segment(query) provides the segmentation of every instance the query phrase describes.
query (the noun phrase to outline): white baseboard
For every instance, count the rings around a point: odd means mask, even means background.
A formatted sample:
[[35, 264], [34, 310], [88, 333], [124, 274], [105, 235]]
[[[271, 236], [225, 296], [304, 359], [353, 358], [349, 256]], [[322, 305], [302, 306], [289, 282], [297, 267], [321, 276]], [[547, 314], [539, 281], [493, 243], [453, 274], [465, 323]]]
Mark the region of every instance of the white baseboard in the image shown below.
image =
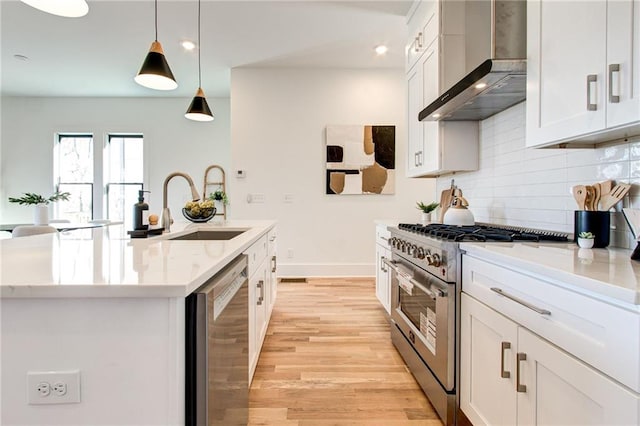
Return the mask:
[[281, 278], [294, 277], [375, 277], [375, 264], [321, 264], [294, 264], [278, 263], [278, 267], [277, 276]]

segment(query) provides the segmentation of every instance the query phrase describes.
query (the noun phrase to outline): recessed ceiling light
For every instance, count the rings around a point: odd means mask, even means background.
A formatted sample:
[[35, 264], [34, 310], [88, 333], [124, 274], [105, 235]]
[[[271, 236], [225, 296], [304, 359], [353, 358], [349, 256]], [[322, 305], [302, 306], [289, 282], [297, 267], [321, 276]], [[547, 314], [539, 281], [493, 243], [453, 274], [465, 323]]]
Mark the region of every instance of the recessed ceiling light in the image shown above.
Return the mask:
[[478, 89], [482, 89], [488, 86], [487, 85], [486, 83], [479, 83], [475, 85], [475, 88]]
[[16, 60], [23, 61], [27, 61], [30, 59], [27, 56], [19, 54], [14, 54], [13, 56]]
[[375, 49], [376, 54], [380, 55], [384, 55], [388, 50], [388, 47], [384, 45], [378, 45], [380, 46], [376, 46]]
[[185, 40], [180, 43], [185, 50], [190, 51], [194, 50], [196, 48], [196, 44], [193, 41], [189, 40]]

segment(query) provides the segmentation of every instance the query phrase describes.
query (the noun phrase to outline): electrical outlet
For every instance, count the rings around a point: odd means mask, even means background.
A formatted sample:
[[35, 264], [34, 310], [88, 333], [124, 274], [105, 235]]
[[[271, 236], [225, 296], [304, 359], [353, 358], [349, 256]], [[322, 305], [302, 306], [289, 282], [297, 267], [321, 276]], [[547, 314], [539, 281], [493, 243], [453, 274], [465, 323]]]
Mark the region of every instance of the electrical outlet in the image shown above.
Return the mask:
[[55, 404], [80, 403], [80, 370], [69, 370], [66, 371], [27, 372], [27, 382], [28, 404]]

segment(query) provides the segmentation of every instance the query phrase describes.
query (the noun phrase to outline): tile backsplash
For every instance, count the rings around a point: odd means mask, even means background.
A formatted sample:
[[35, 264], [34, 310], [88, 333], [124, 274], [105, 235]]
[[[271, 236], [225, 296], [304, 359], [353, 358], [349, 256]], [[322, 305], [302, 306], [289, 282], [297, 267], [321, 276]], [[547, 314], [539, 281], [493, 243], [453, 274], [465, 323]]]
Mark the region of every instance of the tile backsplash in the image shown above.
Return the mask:
[[634, 248], [635, 242], [621, 212], [622, 207], [640, 208], [640, 194], [637, 187], [640, 182], [640, 137], [618, 144], [586, 149], [533, 149], [525, 147], [525, 101], [480, 123], [479, 171], [463, 172], [442, 176], [437, 179], [437, 193], [449, 187], [452, 178], [462, 191], [477, 222], [487, 222], [552, 230], [573, 233], [574, 211], [578, 208], [571, 193], [572, 186], [580, 184], [590, 184], [608, 179], [633, 184], [631, 191], [611, 212], [611, 246]]

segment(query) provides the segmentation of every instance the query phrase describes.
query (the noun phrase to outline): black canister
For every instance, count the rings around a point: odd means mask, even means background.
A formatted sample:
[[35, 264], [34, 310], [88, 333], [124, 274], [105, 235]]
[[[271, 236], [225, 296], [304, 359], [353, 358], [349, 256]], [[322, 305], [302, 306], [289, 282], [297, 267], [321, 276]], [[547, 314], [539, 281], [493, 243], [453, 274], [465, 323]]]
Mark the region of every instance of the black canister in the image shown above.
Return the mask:
[[590, 232], [595, 236], [594, 241], [594, 248], [604, 248], [608, 246], [610, 242], [610, 211], [593, 211], [579, 210], [574, 212], [574, 237], [576, 242], [581, 232]]

